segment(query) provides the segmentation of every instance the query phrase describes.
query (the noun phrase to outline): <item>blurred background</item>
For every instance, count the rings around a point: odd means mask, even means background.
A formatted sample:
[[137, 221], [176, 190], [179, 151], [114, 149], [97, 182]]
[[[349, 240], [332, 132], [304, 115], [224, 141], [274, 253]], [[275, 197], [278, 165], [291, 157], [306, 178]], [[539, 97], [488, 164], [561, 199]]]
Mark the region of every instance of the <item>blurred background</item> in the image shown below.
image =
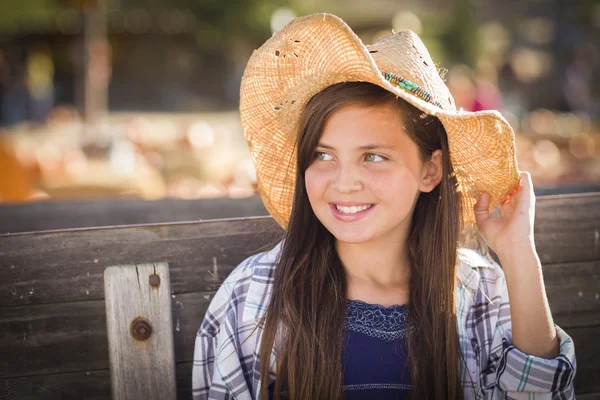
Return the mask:
[[1, 0], [0, 5], [0, 203], [17, 203], [52, 200], [123, 198], [160, 199], [168, 198], [247, 197], [255, 194], [256, 178], [239, 119], [239, 86], [245, 65], [253, 50], [294, 17], [316, 12], [331, 12], [344, 19], [367, 44], [398, 29], [412, 29], [420, 35], [442, 70], [459, 107], [469, 110], [499, 109], [517, 131], [517, 149], [520, 168], [531, 172], [537, 194], [600, 191], [600, 2], [593, 0], [319, 0]]

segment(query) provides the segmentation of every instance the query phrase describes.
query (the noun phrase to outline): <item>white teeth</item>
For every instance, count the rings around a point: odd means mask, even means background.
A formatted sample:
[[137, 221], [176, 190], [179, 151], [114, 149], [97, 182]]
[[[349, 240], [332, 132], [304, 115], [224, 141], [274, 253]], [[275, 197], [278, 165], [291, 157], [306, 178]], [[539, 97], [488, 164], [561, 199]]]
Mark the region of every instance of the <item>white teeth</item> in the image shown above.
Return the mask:
[[358, 212], [363, 211], [371, 207], [373, 205], [355, 206], [348, 207], [344, 206], [336, 205], [337, 210], [343, 213], [349, 214], [353, 214]]

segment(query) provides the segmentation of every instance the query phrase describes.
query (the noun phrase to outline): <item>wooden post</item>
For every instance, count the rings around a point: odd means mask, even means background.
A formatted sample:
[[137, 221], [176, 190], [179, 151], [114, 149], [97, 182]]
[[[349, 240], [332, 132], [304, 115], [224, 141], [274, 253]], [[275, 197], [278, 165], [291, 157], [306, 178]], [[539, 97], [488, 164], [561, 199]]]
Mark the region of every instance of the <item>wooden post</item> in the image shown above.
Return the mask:
[[169, 271], [167, 262], [151, 264], [129, 265], [107, 267], [104, 272], [105, 296], [112, 395], [112, 399], [176, 399], [175, 361]]

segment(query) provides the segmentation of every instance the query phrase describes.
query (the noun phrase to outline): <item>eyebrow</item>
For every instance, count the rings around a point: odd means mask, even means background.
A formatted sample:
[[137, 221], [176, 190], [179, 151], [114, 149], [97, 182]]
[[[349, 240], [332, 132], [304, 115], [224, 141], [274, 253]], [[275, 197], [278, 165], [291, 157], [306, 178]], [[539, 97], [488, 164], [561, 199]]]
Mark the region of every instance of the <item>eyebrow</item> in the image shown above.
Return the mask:
[[[359, 150], [366, 150], [385, 149], [393, 150], [397, 149], [394, 146], [390, 146], [382, 144], [370, 144], [358, 147]], [[324, 143], [320, 143], [316, 146], [318, 147], [331, 150], [335, 150], [335, 148], [334, 147]]]

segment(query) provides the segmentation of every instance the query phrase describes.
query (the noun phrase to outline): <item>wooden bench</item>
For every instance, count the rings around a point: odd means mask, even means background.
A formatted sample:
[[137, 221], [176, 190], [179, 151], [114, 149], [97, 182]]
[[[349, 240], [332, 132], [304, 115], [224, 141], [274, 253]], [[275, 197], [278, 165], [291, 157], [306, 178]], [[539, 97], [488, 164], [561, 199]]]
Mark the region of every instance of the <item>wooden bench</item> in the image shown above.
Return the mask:
[[[47, 200], [38, 202], [21, 204], [0, 204], [0, 234], [28, 232], [47, 230], [61, 230], [74, 228], [166, 223], [253, 216], [267, 216], [268, 214], [259, 196], [237, 199], [223, 198], [191, 200], [175, 199], [166, 199], [147, 201], [136, 199], [108, 199], [61, 201]], [[534, 189], [538, 196], [592, 192], [600, 192], [600, 184], [588, 183], [539, 188]]]
[[239, 199], [221, 198], [196, 200], [168, 199], [146, 201], [135, 199], [116, 199], [61, 201], [54, 201], [50, 200], [32, 203], [18, 204], [0, 204], [0, 234], [11, 233], [34, 232], [45, 230], [60, 230], [76, 228], [166, 223], [253, 216], [267, 216], [268, 214], [259, 196], [254, 196], [247, 198]]
[[[33, 398], [56, 399], [111, 398], [111, 371], [123, 371], [123, 365], [150, 387], [154, 377], [165, 386], [164, 392], [156, 392], [147, 398], [169, 398], [169, 373], [174, 373], [173, 385], [179, 399], [191, 398], [191, 374], [195, 336], [213, 294], [233, 268], [245, 258], [274, 244], [282, 237], [283, 231], [269, 216], [237, 219], [78, 229], [0, 235], [0, 398], [19, 399]], [[544, 268], [546, 288], [555, 321], [573, 337], [576, 345], [578, 369], [575, 385], [578, 399], [591, 399], [600, 397], [600, 197], [600, 193], [539, 197], [537, 202], [536, 243]], [[125, 314], [108, 316], [113, 328], [120, 326], [121, 336], [112, 333], [110, 346], [107, 331], [107, 310], [116, 302], [126, 308], [127, 304], [116, 295], [105, 292], [105, 274], [109, 266], [139, 265], [120, 268], [138, 271], [137, 284], [128, 283], [128, 296], [149, 309], [142, 316], [155, 330], [145, 342], [130, 339], [131, 322]], [[114, 341], [120, 340], [131, 345], [120, 352], [137, 351], [137, 356], [117, 364]], [[148, 275], [160, 275], [160, 289], [170, 294], [170, 302], [154, 297]], [[157, 368], [149, 370], [143, 366], [157, 359]], [[137, 329], [137, 335], [148, 335], [142, 323]]]

